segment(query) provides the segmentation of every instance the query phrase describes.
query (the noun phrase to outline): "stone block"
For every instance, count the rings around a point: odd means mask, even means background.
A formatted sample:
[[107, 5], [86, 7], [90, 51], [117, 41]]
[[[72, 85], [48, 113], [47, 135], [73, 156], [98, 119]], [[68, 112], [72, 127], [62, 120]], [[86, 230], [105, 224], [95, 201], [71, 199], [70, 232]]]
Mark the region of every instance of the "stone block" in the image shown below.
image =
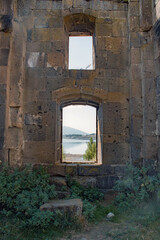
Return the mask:
[[63, 53], [59, 51], [60, 52], [54, 51], [56, 52], [48, 53], [47, 58], [47, 67], [54, 67], [52, 68], [57, 67], [62, 67], [64, 68], [65, 61], [64, 60], [64, 55]]
[[113, 36], [118, 37], [127, 37], [128, 31], [126, 19], [117, 19], [113, 22], [112, 27]]
[[4, 128], [5, 126], [5, 118], [6, 114], [5, 116], [6, 110], [6, 105], [1, 103], [0, 104], [0, 114], [1, 112], [0, 119], [0, 128]]
[[62, 190], [63, 187], [65, 187], [66, 189], [67, 185], [66, 178], [62, 177], [52, 177], [54, 176], [50, 177], [49, 182], [51, 185], [55, 185], [57, 191], [58, 190]]
[[10, 47], [10, 35], [8, 32], [7, 34], [3, 32], [0, 32], [0, 49], [9, 49]]
[[13, 128], [9, 128], [8, 131], [8, 136], [7, 147], [10, 149], [18, 149], [19, 145], [19, 141], [21, 140], [21, 133], [18, 128], [12, 127]]
[[139, 16], [130, 16], [130, 30], [133, 32], [139, 32], [140, 24]]
[[78, 174], [80, 176], [95, 176], [99, 175], [100, 171], [99, 166], [91, 166], [83, 165], [79, 165]]
[[131, 48], [131, 64], [140, 64], [141, 63], [141, 59], [140, 48]]
[[137, 1], [132, 2], [134, 1], [130, 1], [130, 7], [129, 5], [130, 9], [130, 15], [133, 16], [139, 16], [140, 15], [139, 2]]
[[109, 69], [113, 69], [113, 68], [117, 69], [121, 68], [128, 67], [129, 63], [128, 52], [127, 53], [127, 48], [123, 51], [118, 52], [116, 51], [109, 51], [108, 54], [108, 60], [107, 60], [105, 68]]
[[131, 32], [131, 36], [130, 34], [131, 38], [131, 47], [136, 48], [140, 48], [141, 44], [141, 36], [139, 32]]
[[129, 147], [128, 143], [104, 143], [103, 146], [103, 164], [109, 164], [107, 165], [114, 164], [125, 164], [129, 159]]
[[41, 141], [25, 141], [24, 143], [23, 154], [23, 158], [26, 163], [35, 164], [39, 163], [44, 164], [52, 164], [54, 159], [55, 159], [55, 145], [53, 142]]
[[0, 84], [6, 84], [7, 82], [7, 67], [5, 66], [0, 66]]
[[65, 165], [59, 164], [55, 164], [55, 163], [54, 161], [54, 165], [49, 166], [48, 169], [48, 173], [52, 176], [64, 176], [62, 177], [66, 176]]
[[27, 66], [32, 68], [39, 67], [45, 67], [45, 53], [37, 52], [31, 52], [26, 55], [28, 55], [27, 58]]
[[77, 180], [75, 181], [81, 184], [82, 186], [87, 187], [91, 187], [95, 188], [97, 184], [97, 180], [96, 177], [92, 177], [88, 176], [90, 177], [86, 176], [88, 177], [82, 176], [84, 177], [77, 176], [79, 177], [74, 177], [73, 179]]
[[114, 166], [115, 172], [115, 176], [116, 176], [120, 177], [125, 175], [126, 165], [116, 165], [118, 166]]
[[140, 25], [141, 31], [145, 32], [150, 30], [152, 26], [152, 10], [151, 12], [152, 6], [152, 1], [148, 0], [146, 0], [144, 4], [143, 0], [141, 3], [141, 12]]
[[1, 0], [0, 3], [0, 15], [7, 15], [11, 13], [12, 0], [6, 0], [8, 1], [4, 0]]
[[97, 23], [96, 28], [96, 34], [99, 36], [112, 36], [112, 24], [108, 23]]
[[61, 15], [54, 17], [50, 17], [49, 20], [49, 27], [52, 28], [63, 28], [63, 19]]
[[21, 128], [22, 126], [22, 108], [18, 107], [10, 107], [9, 112], [9, 121], [10, 119], [9, 126], [12, 127], [16, 127]]
[[45, 126], [37, 125], [26, 125], [24, 128], [24, 140], [27, 141], [45, 141], [45, 140], [49, 141], [48, 137], [47, 139], [46, 136], [46, 128]]
[[127, 46], [127, 38], [115, 37], [106, 37], [106, 50], [109, 50], [115, 52], [113, 53], [117, 53], [121, 52], [122, 49], [124, 45]]
[[8, 61], [9, 49], [0, 49], [0, 66], [7, 66], [8, 65]]
[[[4, 128], [1, 124], [0, 133], [0, 150], [4, 149], [3, 148], [4, 140]], [[0, 158], [0, 160], [1, 160], [1, 159]]]
[[114, 175], [115, 174], [115, 170], [113, 166], [105, 164], [102, 164], [100, 167], [100, 175]]
[[104, 190], [112, 189], [116, 181], [117, 179], [118, 181], [118, 177], [116, 176], [98, 176], [97, 179], [97, 187], [101, 189], [106, 189]]
[[137, 80], [141, 79], [142, 75], [142, 68], [141, 64], [132, 64], [131, 67], [131, 74], [132, 80]]
[[56, 191], [57, 197], [59, 199], [64, 199], [69, 198], [71, 194], [69, 193], [71, 192], [63, 191]]
[[148, 155], [146, 155], [148, 159], [157, 160], [158, 144], [157, 140], [157, 136], [147, 136], [146, 139], [146, 154]]
[[[5, 104], [6, 100], [6, 84], [0, 84], [0, 104]], [[0, 75], [0, 77], [1, 77], [1, 76]]]
[[49, 211], [56, 212], [58, 210], [62, 212], [63, 213], [72, 213], [70, 214], [74, 217], [80, 217], [82, 214], [83, 203], [82, 202], [80, 199], [72, 199], [68, 200], [53, 200], [47, 203], [46, 203], [40, 207], [40, 210], [43, 211]]
[[71, 176], [77, 176], [78, 174], [78, 168], [77, 164], [66, 164], [65, 170], [66, 174], [67, 176], [67, 174]]
[[131, 157], [133, 162], [139, 161], [141, 159], [142, 155], [142, 138], [140, 137], [134, 136], [132, 137], [131, 138]]

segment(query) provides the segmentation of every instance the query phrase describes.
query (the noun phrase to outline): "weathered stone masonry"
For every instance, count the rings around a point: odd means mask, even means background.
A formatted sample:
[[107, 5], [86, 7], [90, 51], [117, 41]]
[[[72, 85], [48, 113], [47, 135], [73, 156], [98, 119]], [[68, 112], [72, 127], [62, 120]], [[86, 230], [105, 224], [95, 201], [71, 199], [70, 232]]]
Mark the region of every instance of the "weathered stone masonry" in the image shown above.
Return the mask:
[[[11, 166], [21, 166], [27, 164], [49, 166], [49, 170], [52, 175], [64, 176], [68, 173], [83, 179], [90, 177], [99, 188], [110, 189], [115, 179], [123, 174], [125, 163], [129, 161], [135, 163], [158, 165], [159, 158], [160, 100], [160, 73], [159, 48], [160, 26], [159, 21], [160, 13], [160, 1], [144, 0], [130, 0], [126, 1], [116, 0], [27, 0], [0, 0], [0, 139], [0, 158]], [[61, 164], [61, 106], [71, 101], [86, 102], [92, 102], [98, 105], [98, 162], [94, 165]], [[68, 36], [77, 34], [86, 35], [92, 35], [94, 40], [95, 64], [95, 70], [68, 70]]]

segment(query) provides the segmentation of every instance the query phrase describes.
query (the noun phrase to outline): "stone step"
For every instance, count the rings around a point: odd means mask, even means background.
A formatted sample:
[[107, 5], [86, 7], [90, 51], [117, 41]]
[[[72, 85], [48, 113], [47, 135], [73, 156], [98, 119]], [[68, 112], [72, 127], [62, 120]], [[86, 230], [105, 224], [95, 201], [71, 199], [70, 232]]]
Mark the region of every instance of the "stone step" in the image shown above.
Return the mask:
[[67, 200], [52, 200], [47, 203], [43, 204], [40, 208], [41, 211], [45, 211], [50, 210], [48, 211], [57, 212], [55, 211], [59, 210], [63, 213], [67, 213], [68, 212], [72, 213], [73, 218], [74, 217], [78, 217], [82, 216], [82, 212], [83, 204], [81, 200], [79, 199], [71, 199]]
[[58, 199], [62, 199], [69, 198], [71, 194], [70, 193], [69, 191], [56, 191], [57, 197]]
[[63, 189], [67, 190], [67, 183], [65, 178], [63, 177], [50, 177], [49, 183], [52, 185], [53, 183], [55, 186], [57, 191], [61, 191]]

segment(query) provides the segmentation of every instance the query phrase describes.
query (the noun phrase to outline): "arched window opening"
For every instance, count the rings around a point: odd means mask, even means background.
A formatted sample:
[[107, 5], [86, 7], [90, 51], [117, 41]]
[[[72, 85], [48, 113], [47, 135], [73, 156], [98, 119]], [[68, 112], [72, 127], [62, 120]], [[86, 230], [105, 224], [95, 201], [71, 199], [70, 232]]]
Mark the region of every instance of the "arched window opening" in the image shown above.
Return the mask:
[[93, 106], [88, 105], [76, 104], [71, 104], [62, 108], [62, 162], [65, 163], [95, 163], [97, 160], [97, 108]]

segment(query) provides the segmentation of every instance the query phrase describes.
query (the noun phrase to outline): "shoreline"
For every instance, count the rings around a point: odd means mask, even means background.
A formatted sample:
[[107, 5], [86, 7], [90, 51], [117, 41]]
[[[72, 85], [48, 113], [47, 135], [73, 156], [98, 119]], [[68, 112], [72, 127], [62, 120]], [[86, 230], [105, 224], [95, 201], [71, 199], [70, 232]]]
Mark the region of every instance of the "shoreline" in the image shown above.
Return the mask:
[[83, 154], [65, 154], [65, 159], [63, 159], [63, 162], [77, 162], [90, 163], [94, 163], [96, 160], [95, 161], [93, 160], [90, 161], [83, 159]]

